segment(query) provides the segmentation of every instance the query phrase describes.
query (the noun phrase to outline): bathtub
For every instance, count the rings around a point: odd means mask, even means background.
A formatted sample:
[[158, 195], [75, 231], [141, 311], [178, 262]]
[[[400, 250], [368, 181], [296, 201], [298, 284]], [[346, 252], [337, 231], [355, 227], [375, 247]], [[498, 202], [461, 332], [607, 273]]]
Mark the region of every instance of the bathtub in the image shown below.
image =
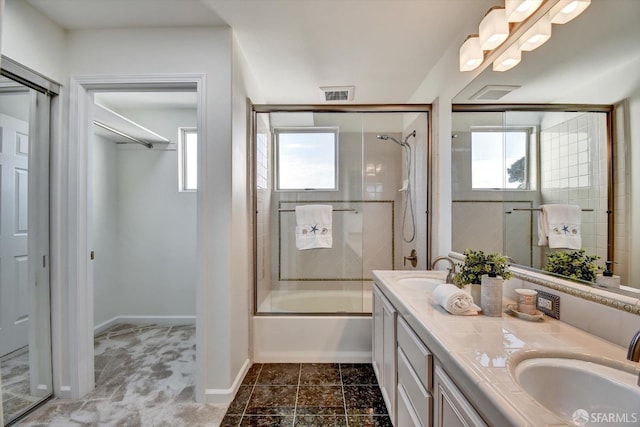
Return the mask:
[[[371, 363], [372, 321], [370, 313], [372, 295], [370, 290], [360, 291], [315, 290], [311, 291], [273, 291], [260, 306], [260, 312], [268, 315], [257, 315], [253, 317], [253, 346], [254, 362], [260, 363], [281, 362], [325, 363]], [[324, 313], [323, 315], [306, 315], [297, 313]], [[277, 315], [285, 312], [296, 313], [292, 315]]]
[[273, 291], [268, 295], [260, 306], [259, 313], [326, 313], [330, 315], [340, 313], [371, 313], [372, 307], [372, 295], [370, 286], [363, 290], [287, 290]]

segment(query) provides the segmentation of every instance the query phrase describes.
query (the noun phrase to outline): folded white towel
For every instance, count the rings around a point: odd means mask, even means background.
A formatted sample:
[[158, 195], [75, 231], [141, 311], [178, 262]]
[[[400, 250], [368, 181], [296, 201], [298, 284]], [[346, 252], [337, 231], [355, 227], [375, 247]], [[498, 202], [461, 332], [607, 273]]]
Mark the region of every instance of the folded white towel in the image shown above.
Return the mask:
[[304, 205], [302, 206], [296, 206], [295, 210], [296, 218], [296, 246], [298, 250], [302, 250], [318, 248], [332, 248], [332, 205]]
[[576, 205], [554, 204], [548, 205], [541, 205], [538, 217], [538, 231], [539, 237], [538, 246], [544, 246], [548, 245], [551, 248], [581, 249], [582, 245], [581, 238], [581, 207]]
[[441, 284], [436, 287], [434, 291], [434, 296], [437, 302], [450, 313], [456, 315], [478, 315], [479, 308], [474, 303], [471, 295], [451, 284]]

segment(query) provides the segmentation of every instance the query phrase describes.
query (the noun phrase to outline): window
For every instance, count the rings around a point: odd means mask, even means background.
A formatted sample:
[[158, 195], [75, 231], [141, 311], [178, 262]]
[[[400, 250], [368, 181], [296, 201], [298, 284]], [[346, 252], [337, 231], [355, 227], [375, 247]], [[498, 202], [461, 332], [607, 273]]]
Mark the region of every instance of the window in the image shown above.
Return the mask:
[[472, 130], [471, 138], [472, 189], [498, 189], [525, 190], [529, 188], [527, 169], [528, 162], [527, 155], [530, 129], [498, 129], [496, 130]]
[[193, 192], [197, 191], [197, 154], [198, 148], [197, 139], [197, 129], [193, 128], [179, 128], [179, 146], [178, 150], [179, 166], [179, 192]]
[[328, 191], [337, 190], [337, 162], [338, 145], [337, 138], [338, 130], [334, 128], [311, 128], [297, 129], [282, 128], [275, 130], [276, 148], [275, 152], [276, 172], [276, 189], [282, 191], [292, 191], [315, 190]]

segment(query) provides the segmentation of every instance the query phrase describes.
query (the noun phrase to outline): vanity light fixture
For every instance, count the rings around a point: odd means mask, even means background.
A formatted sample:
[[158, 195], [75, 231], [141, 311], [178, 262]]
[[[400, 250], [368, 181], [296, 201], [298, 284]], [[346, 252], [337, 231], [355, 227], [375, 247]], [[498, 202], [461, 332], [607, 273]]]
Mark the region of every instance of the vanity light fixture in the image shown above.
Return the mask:
[[[585, 10], [590, 4], [592, 0], [505, 0], [505, 7], [495, 6], [488, 11], [480, 23], [478, 36], [468, 36], [461, 47], [459, 53], [459, 65], [460, 71], [471, 71], [480, 67], [484, 69], [488, 63], [493, 62], [493, 69], [497, 71], [505, 71], [512, 68], [520, 62], [521, 54], [516, 52], [533, 50], [545, 43], [551, 36], [551, 24], [563, 24], [573, 19]], [[482, 52], [478, 52], [478, 43]]]
[[487, 13], [480, 23], [479, 28], [479, 40], [482, 50], [493, 50], [505, 41], [509, 34], [509, 23], [507, 22], [505, 8], [501, 7], [492, 7]]
[[521, 22], [531, 15], [539, 7], [543, 0], [505, 0], [506, 15], [508, 22]]
[[522, 51], [531, 51], [537, 48], [546, 42], [551, 36], [552, 25], [549, 16], [545, 15], [528, 30], [524, 34], [519, 41], [519, 49]]
[[461, 47], [459, 52], [460, 64], [460, 71], [470, 71], [478, 67], [484, 61], [484, 53], [480, 46], [480, 43], [478, 35], [469, 35]]
[[592, 0], [561, 0], [550, 10], [549, 14], [551, 18], [551, 22], [555, 24], [563, 24], [570, 21], [582, 13], [590, 4]]
[[501, 55], [493, 62], [493, 71], [506, 71], [516, 66], [521, 60], [521, 51], [517, 42], [510, 47]]

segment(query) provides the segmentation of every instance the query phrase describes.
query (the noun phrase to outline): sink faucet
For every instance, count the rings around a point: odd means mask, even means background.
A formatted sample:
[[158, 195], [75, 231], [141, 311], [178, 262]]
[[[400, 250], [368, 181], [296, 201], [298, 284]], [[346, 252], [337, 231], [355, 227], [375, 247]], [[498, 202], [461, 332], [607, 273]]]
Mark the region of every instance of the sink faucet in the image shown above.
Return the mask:
[[456, 265], [454, 261], [450, 258], [446, 256], [440, 256], [436, 258], [435, 258], [433, 262], [432, 261], [431, 269], [433, 270], [438, 262], [442, 260], [445, 260], [449, 262], [450, 266], [447, 270], [448, 270], [448, 273], [445, 280], [445, 283], [450, 284], [454, 283], [453, 282], [453, 276], [455, 273], [455, 269]]
[[[631, 341], [629, 346], [627, 355], [627, 359], [634, 362], [640, 362], [640, 330], [634, 336]], [[640, 387], [640, 375], [639, 373], [638, 384]]]

